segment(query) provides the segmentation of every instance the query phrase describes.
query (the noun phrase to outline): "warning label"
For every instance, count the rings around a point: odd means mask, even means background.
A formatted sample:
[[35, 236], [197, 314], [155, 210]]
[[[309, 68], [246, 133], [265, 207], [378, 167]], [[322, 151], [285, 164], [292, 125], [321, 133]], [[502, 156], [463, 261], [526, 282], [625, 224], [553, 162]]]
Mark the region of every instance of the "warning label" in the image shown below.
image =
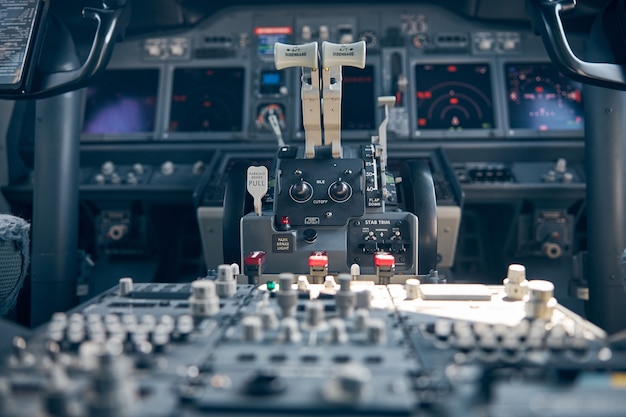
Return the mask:
[[289, 235], [281, 234], [274, 234], [272, 237], [272, 249], [274, 253], [292, 253], [294, 250], [294, 236], [290, 234]]

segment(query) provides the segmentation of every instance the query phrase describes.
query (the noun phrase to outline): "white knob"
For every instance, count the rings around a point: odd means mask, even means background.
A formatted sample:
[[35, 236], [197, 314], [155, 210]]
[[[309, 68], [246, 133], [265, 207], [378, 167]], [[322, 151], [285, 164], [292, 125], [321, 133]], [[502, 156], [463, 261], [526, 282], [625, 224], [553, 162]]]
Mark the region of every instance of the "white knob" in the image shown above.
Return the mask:
[[205, 166], [204, 162], [199, 160], [200, 161], [197, 161], [193, 164], [192, 171], [194, 175], [200, 175], [204, 172]]
[[262, 321], [260, 317], [256, 316], [247, 316], [242, 320], [243, 330], [243, 339], [249, 342], [253, 342], [262, 340], [263, 336], [262, 327]]
[[372, 376], [370, 370], [364, 366], [359, 364], [354, 363], [341, 366], [332, 379], [323, 389], [323, 396], [329, 403], [350, 404], [358, 403], [368, 397], [369, 395]]
[[129, 277], [124, 277], [119, 280], [119, 288], [118, 295], [123, 297], [127, 296], [131, 294], [133, 290], [133, 279]]
[[319, 39], [322, 40], [327, 40], [329, 37], [329, 30], [328, 26], [324, 25], [321, 25], [319, 28]]
[[492, 40], [487, 38], [484, 38], [480, 40], [478, 44], [478, 49], [482, 51], [487, 51], [491, 49], [493, 44], [493, 42]]
[[179, 57], [184, 55], [185, 51], [185, 50], [182, 45], [178, 44], [174, 44], [170, 46], [170, 52], [172, 56], [174, 56]]
[[141, 175], [143, 174], [145, 170], [143, 165], [140, 163], [136, 163], [134, 164], [133, 165], [133, 170], [136, 175]]
[[161, 166], [161, 173], [166, 176], [173, 174], [175, 167], [174, 163], [171, 161], [165, 161]]
[[405, 283], [406, 298], [410, 300], [420, 298], [420, 281], [417, 279], [408, 279]]
[[105, 161], [101, 166], [101, 173], [105, 175], [109, 175], [113, 173], [115, 170], [115, 164], [111, 161]]

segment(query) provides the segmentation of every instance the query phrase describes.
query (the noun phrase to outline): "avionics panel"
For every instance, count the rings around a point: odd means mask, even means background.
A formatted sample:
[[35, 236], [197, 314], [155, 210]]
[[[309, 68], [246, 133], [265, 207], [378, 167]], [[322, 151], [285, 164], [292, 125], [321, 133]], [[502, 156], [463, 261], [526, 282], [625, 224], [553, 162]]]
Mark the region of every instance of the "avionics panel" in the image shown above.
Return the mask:
[[511, 134], [520, 135], [539, 135], [544, 136], [583, 134], [584, 120], [582, 97], [582, 84], [564, 77], [552, 63], [544, 62], [509, 62], [504, 64], [508, 125]]
[[87, 138], [117, 138], [127, 139], [135, 137], [142, 138], [153, 137], [156, 126], [159, 78], [160, 71], [156, 68], [145, 68], [141, 69], [109, 69], [97, 81], [87, 88], [86, 97], [83, 130], [83, 136]]
[[342, 80], [342, 130], [373, 130], [376, 126], [375, 110], [376, 106], [374, 67], [370, 65], [362, 69], [351, 67], [343, 67]]
[[415, 116], [416, 136], [437, 137], [479, 137], [491, 135], [497, 127], [497, 117], [494, 103], [492, 70], [489, 62], [478, 62], [474, 63], [418, 63], [413, 67], [416, 115]]
[[[484, 23], [467, 20], [434, 5], [417, 5], [408, 9], [379, 4], [365, 11], [345, 6], [323, 7], [254, 7], [232, 10], [175, 35], [125, 41], [117, 44], [110, 68], [157, 68], [160, 72], [154, 127], [143, 126], [134, 132], [119, 132], [110, 125], [104, 130], [86, 130], [83, 137], [144, 138], [162, 141], [246, 141], [270, 143], [278, 139], [268, 120], [271, 114], [277, 115], [282, 136], [287, 143], [300, 144], [304, 139], [300, 94], [300, 68], [274, 69], [273, 46], [276, 41], [294, 43], [317, 41], [343, 42], [365, 40], [367, 45], [366, 69], [342, 67], [342, 139], [349, 141], [368, 141], [377, 130], [384, 114], [377, 106], [378, 96], [396, 96], [396, 106], [389, 111], [388, 130], [394, 142], [417, 140], [441, 144], [471, 140], [508, 141], [512, 138], [554, 137], [576, 139], [582, 136], [580, 89], [566, 85], [544, 65], [549, 61], [540, 38], [525, 30], [503, 30]], [[517, 102], [511, 101], [521, 77], [529, 74], [542, 76], [542, 82], [556, 84], [564, 96], [552, 111], [522, 94]], [[555, 114], [551, 123], [542, 123], [528, 115], [531, 105], [539, 105], [538, 114]], [[115, 89], [116, 85], [107, 82], [107, 89]]]
[[173, 75], [168, 129], [169, 133], [238, 132], [243, 131], [243, 117], [245, 82], [245, 69], [241, 67], [183, 67], [174, 69]]
[[0, 10], [0, 66], [0, 92], [8, 91], [21, 93], [29, 90], [32, 76], [34, 72], [34, 65], [30, 64], [37, 59], [40, 43], [43, 38], [44, 26], [41, 22], [45, 21], [49, 2], [40, 0], [22, 0], [7, 3], [3, 1]]
[[[376, 66], [368, 63], [363, 69], [346, 66], [342, 66], [342, 84], [341, 121], [342, 139], [351, 140], [349, 139], [369, 140], [372, 133], [378, 126], [378, 121], [376, 113], [378, 89], [377, 85]], [[299, 129], [299, 136], [304, 137], [304, 133], [301, 112], [300, 110], [298, 123]]]

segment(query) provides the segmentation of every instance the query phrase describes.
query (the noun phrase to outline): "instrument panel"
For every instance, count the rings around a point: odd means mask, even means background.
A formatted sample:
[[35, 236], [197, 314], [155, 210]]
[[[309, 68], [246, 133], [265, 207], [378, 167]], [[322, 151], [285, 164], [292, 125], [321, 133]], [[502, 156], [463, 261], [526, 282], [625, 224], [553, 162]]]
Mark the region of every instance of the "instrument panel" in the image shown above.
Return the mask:
[[[432, 6], [401, 7], [381, 5], [362, 10], [339, 6], [321, 8], [311, 6], [228, 9], [193, 29], [153, 38], [130, 39], [117, 44], [108, 71], [87, 90], [83, 141], [135, 140], [176, 141], [276, 141], [276, 136], [268, 121], [270, 114], [276, 114], [284, 140], [300, 143], [304, 137], [300, 98], [300, 70], [296, 68], [276, 71], [273, 61], [273, 46], [276, 41], [295, 44], [314, 41], [349, 42], [364, 40], [368, 46], [365, 69], [343, 67], [342, 116], [343, 139], [368, 141], [384, 117], [377, 107], [378, 96], [394, 96], [396, 100], [389, 118], [388, 130], [395, 140], [435, 140], [533, 138], [553, 137], [579, 139], [583, 136], [582, 88], [579, 83], [565, 79], [549, 61], [540, 39], [527, 28], [512, 30], [464, 20], [445, 9]], [[573, 49], [582, 48], [582, 42], [573, 39]]]

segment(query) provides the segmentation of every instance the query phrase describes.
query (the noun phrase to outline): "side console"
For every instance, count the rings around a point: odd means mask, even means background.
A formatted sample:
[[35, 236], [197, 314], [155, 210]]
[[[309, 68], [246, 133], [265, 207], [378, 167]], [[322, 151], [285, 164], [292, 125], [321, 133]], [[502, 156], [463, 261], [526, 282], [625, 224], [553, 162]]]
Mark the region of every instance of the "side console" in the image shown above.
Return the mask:
[[[302, 66], [302, 108], [306, 139], [305, 146], [279, 146], [275, 172], [271, 182], [264, 167], [249, 167], [246, 173], [247, 192], [255, 198], [254, 211], [243, 216], [239, 225], [240, 257], [242, 265], [261, 269], [266, 273], [280, 273], [287, 270], [322, 277], [327, 274], [359, 270], [363, 274], [389, 275], [398, 274], [410, 275], [425, 274], [436, 266], [436, 235], [437, 219], [434, 186], [430, 171], [418, 185], [411, 181], [419, 176], [410, 174], [404, 184], [386, 171], [386, 116], [371, 144], [344, 148], [341, 144], [341, 65], [348, 65], [363, 68], [365, 60], [365, 43], [361, 41], [353, 44], [332, 44], [325, 41], [322, 46], [322, 65], [318, 66], [317, 42], [301, 45], [275, 44], [275, 62], [278, 69], [294, 66]], [[392, 97], [381, 97], [378, 102], [387, 115], [396, 100]], [[410, 211], [404, 211], [398, 201], [399, 194], [404, 196]], [[224, 211], [230, 210], [227, 189]], [[242, 188], [240, 183], [228, 185], [231, 189]], [[425, 256], [420, 255], [423, 243]], [[398, 192], [396, 182], [402, 190]]]

